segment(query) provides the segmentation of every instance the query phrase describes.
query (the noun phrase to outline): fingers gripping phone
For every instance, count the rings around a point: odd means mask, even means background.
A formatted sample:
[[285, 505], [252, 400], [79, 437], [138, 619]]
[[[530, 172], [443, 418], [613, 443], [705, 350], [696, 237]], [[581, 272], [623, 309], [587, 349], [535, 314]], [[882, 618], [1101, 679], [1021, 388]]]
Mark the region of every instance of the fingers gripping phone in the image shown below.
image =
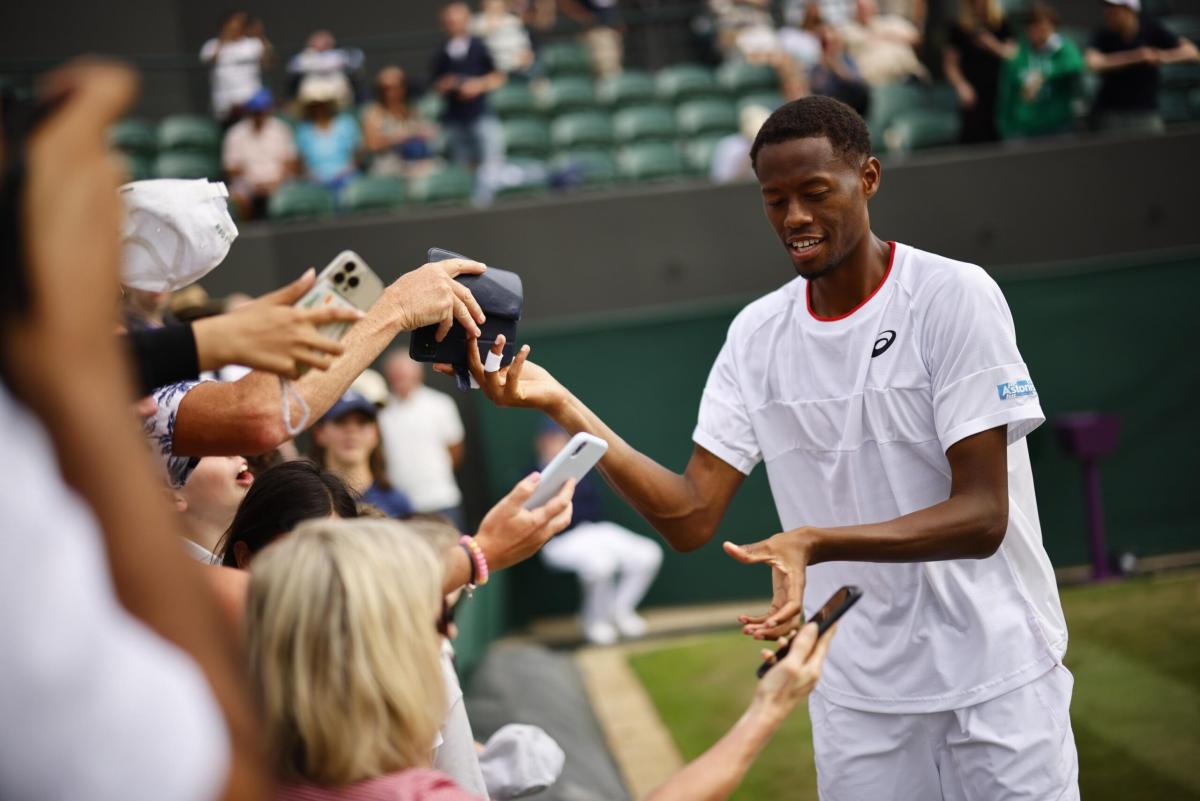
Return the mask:
[[[817, 613], [807, 622], [816, 623], [818, 627], [817, 636], [821, 638], [862, 596], [862, 592], [857, 586], [843, 586], [832, 595]], [[775, 652], [773, 659], [764, 662], [758, 667], [756, 675], [759, 679], [763, 678], [772, 667], [788, 655], [795, 636]]]
[[[365, 312], [377, 301], [384, 291], [384, 284], [359, 255], [352, 251], [346, 250], [340, 253], [321, 271], [313, 287], [294, 305], [298, 308], [305, 309], [333, 306], [356, 309]], [[348, 321], [321, 325], [318, 330], [322, 336], [337, 341], [341, 339], [353, 323]]]
[[530, 497], [524, 504], [525, 509], [535, 509], [545, 504], [556, 495], [569, 478], [580, 479], [590, 471], [605, 453], [608, 447], [607, 442], [590, 434], [581, 432], [576, 434], [546, 466], [541, 472], [540, 482]]

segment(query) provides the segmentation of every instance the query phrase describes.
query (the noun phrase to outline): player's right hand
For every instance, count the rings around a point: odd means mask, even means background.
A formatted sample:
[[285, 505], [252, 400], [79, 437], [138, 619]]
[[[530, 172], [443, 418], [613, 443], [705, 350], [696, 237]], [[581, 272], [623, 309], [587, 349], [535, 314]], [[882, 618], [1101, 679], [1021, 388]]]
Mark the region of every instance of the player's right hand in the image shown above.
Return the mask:
[[[568, 396], [567, 390], [545, 369], [527, 360], [532, 348], [528, 345], [521, 346], [511, 364], [494, 372], [485, 372], [476, 339], [468, 338], [467, 348], [468, 360], [468, 369], [486, 396], [498, 406], [507, 407], [533, 408], [548, 412]], [[507, 339], [501, 334], [492, 345], [491, 352], [497, 356], [502, 355]], [[438, 364], [433, 367], [439, 372], [452, 375], [454, 371], [450, 365]]]

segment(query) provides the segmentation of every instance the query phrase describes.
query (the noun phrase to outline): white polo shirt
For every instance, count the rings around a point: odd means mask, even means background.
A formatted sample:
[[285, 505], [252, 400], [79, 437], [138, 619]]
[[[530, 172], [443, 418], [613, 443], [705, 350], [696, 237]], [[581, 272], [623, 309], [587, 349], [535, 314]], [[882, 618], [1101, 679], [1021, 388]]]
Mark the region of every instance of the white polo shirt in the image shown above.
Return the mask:
[[945, 450], [963, 438], [999, 426], [1008, 426], [1009, 528], [1000, 549], [990, 558], [908, 563], [830, 562], [808, 568], [804, 607], [810, 616], [840, 586], [853, 583], [865, 591], [859, 606], [844, 617], [817, 690], [832, 702], [865, 711], [911, 713], [963, 708], [998, 696], [1048, 671], [1065, 653], [1067, 633], [1051, 566], [1043, 547], [1025, 435], [1045, 420], [1030, 375], [1018, 350], [1012, 317], [997, 284], [980, 268], [895, 243], [887, 274], [877, 291], [851, 313], [836, 319], [817, 319], [807, 301], [807, 282], [801, 277], [749, 305], [736, 317], [711, 372], [701, 402], [695, 442], [746, 475], [763, 460], [784, 531], [807, 525], [829, 527], [885, 522], [948, 499], [951, 477]]
[[464, 441], [464, 429], [457, 407], [450, 396], [425, 386], [418, 386], [404, 400], [391, 395], [378, 417], [389, 480], [393, 486], [407, 494], [415, 510], [419, 512], [433, 512], [458, 506], [463, 499], [455, 478], [450, 448]]

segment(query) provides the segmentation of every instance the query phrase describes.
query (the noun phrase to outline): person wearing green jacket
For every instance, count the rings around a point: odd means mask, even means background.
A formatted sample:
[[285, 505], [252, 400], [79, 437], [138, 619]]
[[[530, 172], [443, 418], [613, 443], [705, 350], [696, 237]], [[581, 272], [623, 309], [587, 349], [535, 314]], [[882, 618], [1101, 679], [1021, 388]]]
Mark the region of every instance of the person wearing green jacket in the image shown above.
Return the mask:
[[1006, 62], [1002, 71], [997, 100], [997, 126], [1003, 138], [1012, 139], [1067, 133], [1075, 129], [1075, 102], [1080, 94], [1080, 81], [1084, 68], [1084, 60], [1077, 46], [1056, 32], [1057, 16], [1053, 8], [1036, 2], [1031, 10], [1016, 54]]

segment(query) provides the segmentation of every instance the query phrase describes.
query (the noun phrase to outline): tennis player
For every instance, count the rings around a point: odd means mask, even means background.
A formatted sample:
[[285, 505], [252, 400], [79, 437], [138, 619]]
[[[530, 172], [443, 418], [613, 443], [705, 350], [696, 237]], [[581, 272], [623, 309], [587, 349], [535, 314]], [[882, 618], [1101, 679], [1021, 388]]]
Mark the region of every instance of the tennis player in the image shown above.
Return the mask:
[[782, 106], [764, 123], [750, 151], [766, 215], [799, 276], [746, 307], [732, 323], [703, 390], [691, 459], [681, 476], [635, 451], [521, 350], [509, 368], [485, 373], [473, 347], [475, 377], [495, 403], [539, 408], [570, 432], [586, 431], [609, 441], [600, 467], [608, 482], [679, 551], [708, 543], [745, 476], [763, 461], [784, 531], [750, 546], [724, 545], [740, 562], [771, 564], [775, 599], [766, 614], [741, 618], [747, 635], [772, 639], [796, 629], [802, 606], [810, 615], [842, 584], [859, 585], [865, 594], [857, 610], [846, 616], [810, 705], [820, 795], [825, 801], [1078, 799], [1077, 758], [1069, 715], [1073, 678], [1062, 663], [1068, 637], [1051, 566], [1044, 551], [1025, 436], [1044, 421], [1035, 387], [1017, 345], [1012, 317], [998, 285], [980, 268], [879, 238], [871, 231], [867, 207], [882, 183], [863, 120], [851, 108], [829, 98], [809, 97]]

